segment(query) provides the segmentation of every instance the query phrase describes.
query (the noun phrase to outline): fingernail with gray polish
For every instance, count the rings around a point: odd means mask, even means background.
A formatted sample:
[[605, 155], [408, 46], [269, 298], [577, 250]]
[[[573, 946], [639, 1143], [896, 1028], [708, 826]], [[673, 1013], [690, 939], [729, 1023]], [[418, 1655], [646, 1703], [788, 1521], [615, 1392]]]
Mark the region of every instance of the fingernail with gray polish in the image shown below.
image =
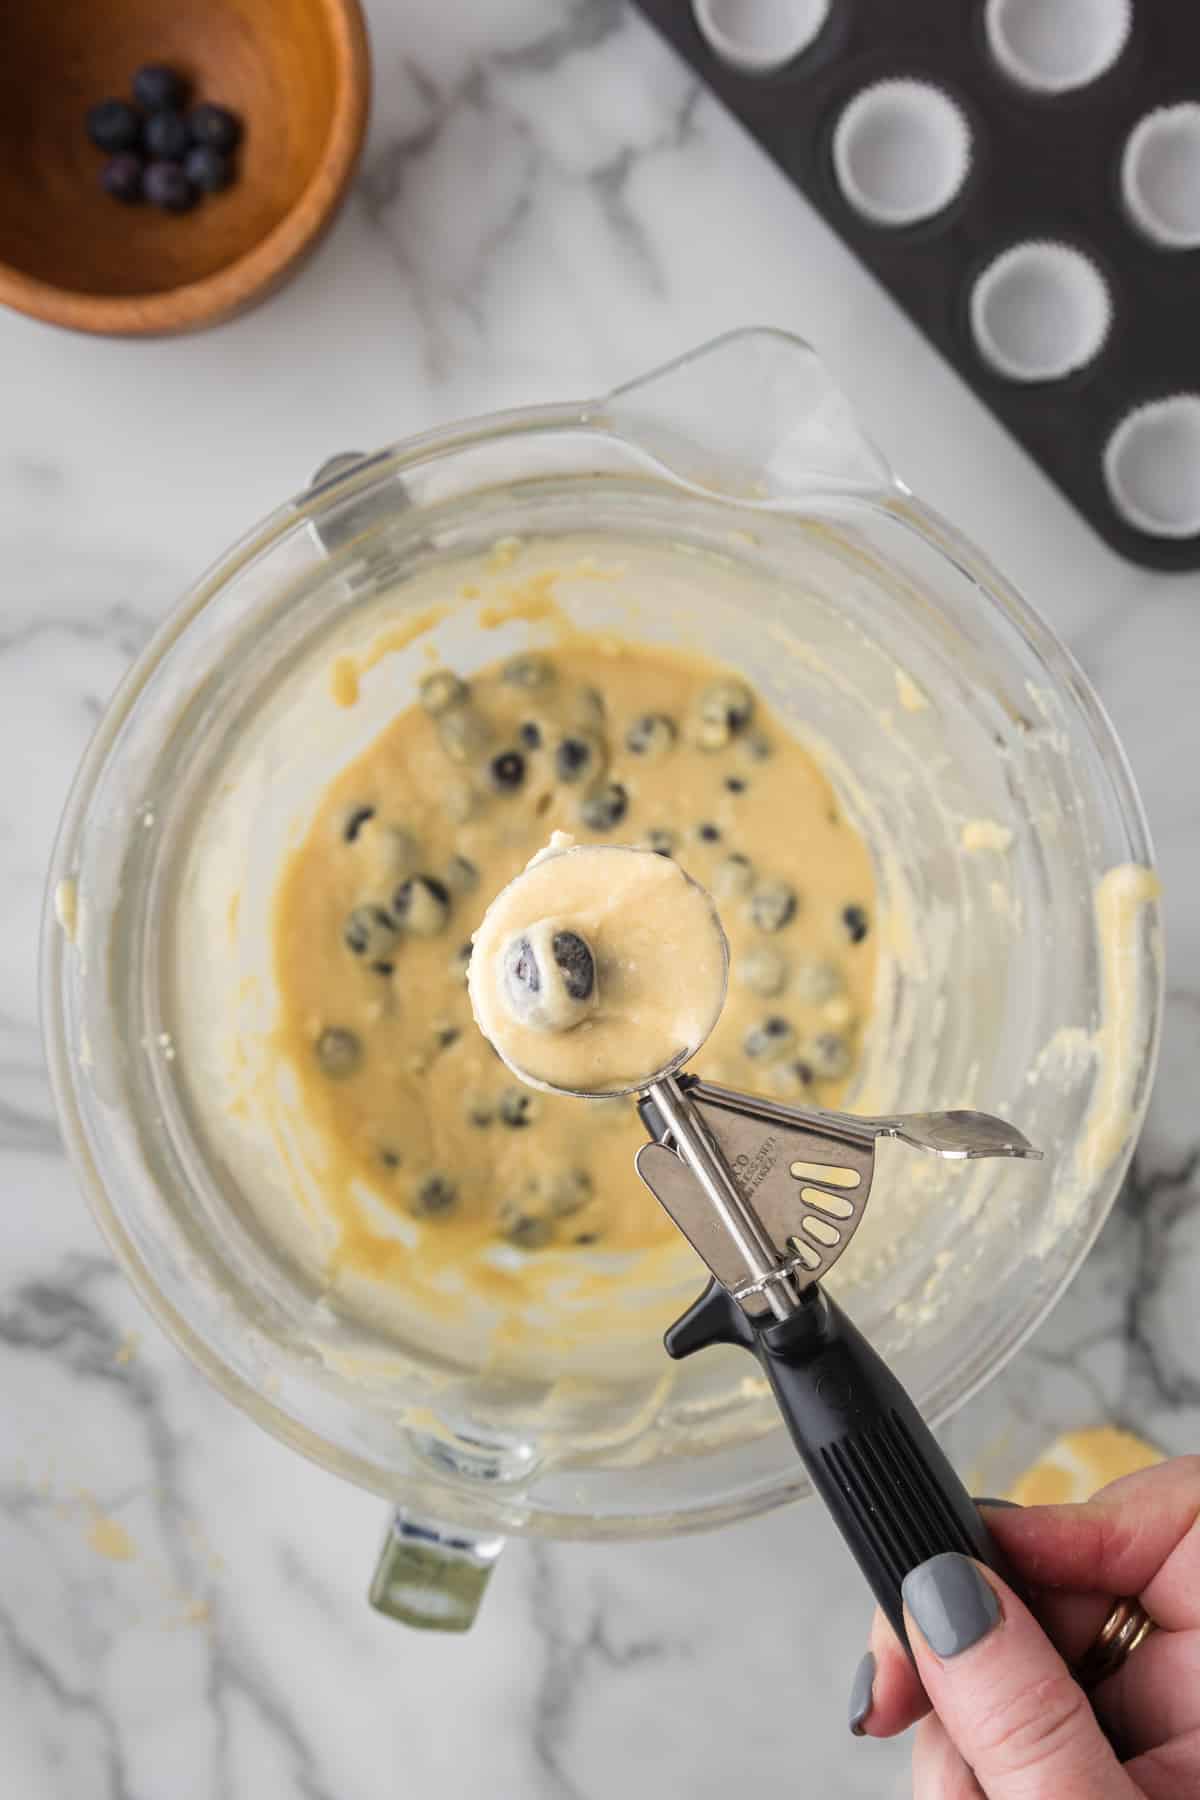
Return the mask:
[[1010, 1509], [1020, 1509], [1020, 1504], [1009, 1499], [987, 1496], [975, 1497], [975, 1503], [977, 1507], [988, 1507]]
[[976, 1644], [1000, 1622], [1001, 1612], [995, 1593], [968, 1558], [953, 1552], [938, 1554], [910, 1572], [903, 1583], [902, 1594], [905, 1605], [933, 1652], [943, 1659], [952, 1658]]
[[876, 1672], [876, 1657], [869, 1650], [860, 1661], [853, 1680], [849, 1705], [849, 1728], [856, 1737], [864, 1735], [865, 1722], [873, 1703], [873, 1683]]

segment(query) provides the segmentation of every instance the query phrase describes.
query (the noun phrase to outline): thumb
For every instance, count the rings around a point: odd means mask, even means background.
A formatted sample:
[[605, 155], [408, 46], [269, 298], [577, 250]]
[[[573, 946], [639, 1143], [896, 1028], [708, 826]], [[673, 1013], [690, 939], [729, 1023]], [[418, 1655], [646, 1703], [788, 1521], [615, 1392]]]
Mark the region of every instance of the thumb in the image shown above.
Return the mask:
[[925, 1689], [948, 1734], [990, 1800], [1133, 1800], [1138, 1791], [1120, 1766], [1085, 1697], [1052, 1644], [1024, 1605], [999, 1578], [958, 1553], [944, 1553], [928, 1560], [909, 1574], [902, 1585], [910, 1640]]

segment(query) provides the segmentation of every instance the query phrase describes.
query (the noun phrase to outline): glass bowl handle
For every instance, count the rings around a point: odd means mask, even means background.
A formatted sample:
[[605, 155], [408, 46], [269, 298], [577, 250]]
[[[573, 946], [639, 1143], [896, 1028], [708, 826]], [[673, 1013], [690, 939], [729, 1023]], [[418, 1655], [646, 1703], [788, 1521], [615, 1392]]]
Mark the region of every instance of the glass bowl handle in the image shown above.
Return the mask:
[[850, 405], [811, 346], [797, 336], [767, 327], [734, 331], [621, 388], [586, 409], [586, 423], [621, 440], [686, 487], [744, 502], [786, 509], [789, 503], [805, 504], [818, 494], [887, 494], [900, 486], [885, 458], [863, 432]]

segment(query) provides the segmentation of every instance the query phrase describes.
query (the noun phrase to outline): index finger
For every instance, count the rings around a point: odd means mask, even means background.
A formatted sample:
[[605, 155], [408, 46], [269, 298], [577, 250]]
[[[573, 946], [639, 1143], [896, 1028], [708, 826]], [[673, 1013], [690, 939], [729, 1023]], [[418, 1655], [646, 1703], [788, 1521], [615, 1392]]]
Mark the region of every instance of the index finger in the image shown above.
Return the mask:
[[[1114, 1596], [1139, 1595], [1156, 1623], [1172, 1631], [1200, 1626], [1200, 1532], [1195, 1529], [1200, 1510], [1200, 1457], [1189, 1455], [1119, 1479], [1086, 1503], [1018, 1509], [982, 1503], [990, 1530], [1029, 1589], [1034, 1611], [1069, 1661], [1074, 1661], [1093, 1638]], [[884, 1738], [905, 1730], [928, 1712], [930, 1706], [910, 1659], [882, 1612], [875, 1612], [869, 1644], [876, 1660], [871, 1707], [860, 1728], [865, 1734]]]
[[1185, 1456], [1118, 1479], [1087, 1503], [1006, 1511], [989, 1517], [990, 1524], [1019, 1573], [1034, 1587], [1140, 1598], [1157, 1624], [1172, 1631], [1200, 1626], [1200, 1533], [1195, 1529], [1200, 1512], [1200, 1456]]

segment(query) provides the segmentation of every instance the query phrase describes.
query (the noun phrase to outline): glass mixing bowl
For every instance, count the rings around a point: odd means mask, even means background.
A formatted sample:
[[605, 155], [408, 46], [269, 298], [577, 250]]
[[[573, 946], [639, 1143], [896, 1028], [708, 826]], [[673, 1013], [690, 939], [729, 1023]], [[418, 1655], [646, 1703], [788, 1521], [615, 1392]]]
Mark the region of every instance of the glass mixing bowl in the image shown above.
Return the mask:
[[[589, 626], [697, 648], [740, 668], [821, 757], [876, 860], [881, 970], [864, 1069], [850, 1104], [875, 1113], [973, 1104], [1012, 1118], [1047, 1154], [1043, 1165], [882, 1163], [857, 1282], [842, 1297], [932, 1421], [945, 1417], [1005, 1362], [1044, 1315], [1092, 1243], [1116, 1192], [1144, 1110], [1156, 1050], [1162, 981], [1149, 842], [1130, 774], [1102, 709], [1064, 647], [981, 556], [910, 496], [863, 437], [811, 349], [777, 332], [736, 333], [599, 402], [530, 409], [447, 429], [369, 457], [337, 457], [310, 489], [242, 540], [176, 609], [127, 677], [85, 755], [55, 851], [43, 962], [47, 1048], [63, 1133], [101, 1227], [147, 1304], [180, 1345], [249, 1415], [312, 1458], [390, 1499], [397, 1512], [374, 1597], [401, 1617], [446, 1626], [467, 1623], [503, 1536], [626, 1537], [712, 1526], [803, 1494], [807, 1485], [762, 1384], [735, 1349], [668, 1366], [657, 1331], [695, 1295], [699, 1269], [683, 1249], [620, 1351], [496, 1366], [469, 1333], [387, 1329], [327, 1290], [260, 1229], [248, 1195], [288, 1179], [270, 1140], [250, 1123], [232, 1149], [204, 1110], [205, 1068], [185, 1053], [194, 1009], [224, 994], [247, 1042], [271, 1015], [263, 952], [273, 870], [322, 785], [413, 692], [429, 643], [464, 673], [539, 638], [536, 608], [483, 620], [478, 600], [458, 598], [462, 572], [589, 541], [630, 579], [562, 579], [555, 590], [563, 612]], [[193, 910], [181, 943], [182, 900], [225, 872], [242, 891], [237, 926], [223, 934]], [[360, 704], [335, 706], [328, 668], [347, 649], [360, 655]], [[390, 651], [367, 668], [383, 631]]]

